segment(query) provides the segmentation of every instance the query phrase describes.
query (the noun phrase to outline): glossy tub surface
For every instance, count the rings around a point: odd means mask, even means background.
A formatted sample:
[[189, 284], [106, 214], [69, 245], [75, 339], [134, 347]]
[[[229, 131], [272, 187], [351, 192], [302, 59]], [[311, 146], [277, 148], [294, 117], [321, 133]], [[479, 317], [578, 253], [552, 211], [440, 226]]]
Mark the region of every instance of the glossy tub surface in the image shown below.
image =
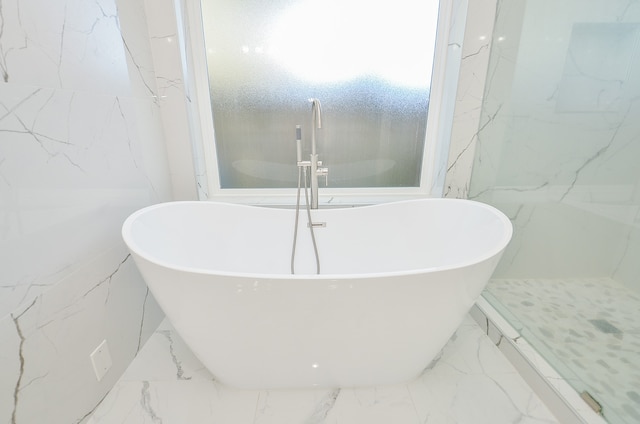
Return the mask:
[[147, 284], [173, 326], [196, 355], [218, 380], [232, 386], [245, 389], [372, 386], [408, 381], [422, 372], [454, 333], [488, 281], [513, 233], [509, 218], [493, 207], [475, 201], [448, 199], [423, 199], [352, 208], [312, 210], [314, 222], [326, 222], [326, 227], [315, 229], [322, 274], [315, 275], [315, 260], [304, 210], [300, 215], [294, 276], [290, 270], [295, 210], [210, 202], [171, 202], [147, 207], [132, 214], [123, 225], [123, 236]]

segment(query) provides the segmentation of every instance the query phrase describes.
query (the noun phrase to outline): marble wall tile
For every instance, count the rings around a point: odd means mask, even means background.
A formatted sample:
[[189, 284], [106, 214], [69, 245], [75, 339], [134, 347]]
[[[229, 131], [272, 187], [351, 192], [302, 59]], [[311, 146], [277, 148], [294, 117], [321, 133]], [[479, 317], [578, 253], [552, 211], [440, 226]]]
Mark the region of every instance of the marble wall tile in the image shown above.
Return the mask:
[[625, 224], [602, 217], [585, 210], [559, 203], [526, 203], [520, 204], [494, 200], [493, 204], [506, 213], [512, 221], [514, 228], [513, 237], [494, 274], [495, 278], [507, 278], [515, 276], [564, 277], [585, 277], [610, 274], [617, 257], [617, 251], [611, 248], [617, 245], [625, 233]]
[[[457, 106], [455, 94], [459, 85], [461, 66], [468, 8], [468, 0], [456, 0], [451, 2], [451, 7], [449, 19], [449, 31], [446, 51], [440, 54], [446, 59], [444, 63], [444, 76], [438, 88], [434, 87], [431, 93], [432, 103], [438, 103], [440, 110], [433, 116], [438, 116], [440, 121], [435, 127], [437, 131], [435, 139], [444, 141], [433, 147], [427, 143], [426, 148], [433, 148], [433, 155], [434, 159], [429, 166], [434, 167], [433, 178], [429, 192], [432, 196], [441, 196], [444, 192], [444, 186], [448, 167], [447, 160], [451, 146], [449, 141], [453, 130], [452, 120]], [[442, 100], [434, 100], [443, 92]], [[437, 72], [438, 64], [433, 70]], [[428, 131], [427, 138], [431, 137]]]
[[16, 394], [16, 386], [20, 377], [21, 359], [19, 353], [23, 342], [17, 330], [14, 320], [19, 314], [14, 317], [6, 317], [0, 321], [0, 346], [2, 346], [0, 352], [0, 421], [6, 423], [10, 423], [13, 413], [14, 398]]
[[159, 95], [157, 84], [157, 80], [149, 38], [149, 33], [147, 23], [146, 11], [142, 0], [132, 1], [116, 0], [119, 27], [127, 65], [128, 75], [127, 79], [130, 85], [130, 94], [132, 97], [153, 98], [157, 103]]
[[90, 2], [75, 0], [59, 0], [24, 2], [17, 0], [3, 1], [2, 14], [3, 28], [0, 66], [4, 82], [9, 83], [75, 90], [90, 90], [104, 93], [124, 95], [131, 93], [122, 37], [118, 25], [117, 10], [113, 0], [101, 0]]
[[480, 116], [490, 51], [496, 7], [496, 0], [470, 1], [468, 7], [460, 67], [453, 122], [453, 128], [451, 134], [443, 197], [466, 198], [468, 194], [472, 168], [477, 140], [477, 135], [480, 123]]
[[6, 84], [0, 86], [0, 110], [6, 111], [0, 122], [0, 132], [4, 132], [2, 160], [0, 164], [0, 196], [3, 200], [0, 248], [6, 263], [0, 271], [0, 315], [5, 315], [30, 296], [35, 296], [60, 279], [60, 273], [87, 257], [104, 250], [104, 241], [112, 244], [119, 239], [118, 228], [129, 213], [140, 206], [168, 197], [167, 182], [162, 174], [166, 165], [163, 150], [157, 148], [163, 134], [149, 130], [154, 129], [151, 106], [144, 100], [91, 95], [87, 93]]
[[[471, 186], [492, 187], [493, 181], [483, 179], [484, 174], [478, 171], [477, 163], [482, 163], [482, 168], [493, 169], [500, 160], [500, 151], [494, 152], [485, 145], [491, 146], [499, 140], [504, 130], [504, 114], [508, 113], [504, 98], [508, 97], [517, 57], [519, 41], [519, 29], [522, 25], [523, 15], [526, 3], [524, 0], [509, 2], [494, 2], [494, 22], [490, 29], [492, 33], [490, 36], [479, 30], [476, 43], [487, 41], [488, 51], [480, 50], [485, 44], [479, 45], [476, 51], [480, 54], [469, 56], [472, 76], [476, 74], [475, 70], [477, 65], [483, 72], [475, 82], [475, 76], [471, 78], [475, 94], [471, 98], [477, 97], [480, 102], [469, 114], [465, 114], [465, 109], [460, 110], [462, 117], [468, 118], [468, 125], [460, 126], [460, 129], [468, 128], [468, 132], [459, 138], [463, 146], [458, 154], [449, 156], [450, 170], [460, 178], [455, 187], [467, 197], [474, 197], [477, 191]], [[490, 40], [479, 40], [486, 37]], [[473, 172], [473, 181], [470, 180]]]
[[194, 157], [191, 124], [187, 109], [187, 103], [190, 98], [188, 87], [185, 83], [185, 74], [182, 66], [184, 59], [185, 48], [180, 45], [183, 27], [179, 25], [179, 19], [176, 13], [176, 0], [145, 0], [144, 2], [149, 30], [150, 44], [152, 52], [158, 90], [158, 99], [168, 154], [170, 161], [170, 169], [174, 200], [193, 200], [198, 199], [196, 171], [195, 161], [204, 160], [201, 154], [199, 158]]
[[[59, 423], [81, 422], [90, 413], [118, 378], [163, 316], [134, 266], [119, 234], [123, 220], [139, 207], [171, 199], [171, 188], [153, 65], [142, 0], [131, 1], [99, 0], [88, 2], [76, 0], [37, 0], [26, 2], [4, 1], [0, 10], [0, 188], [0, 422], [18, 423], [44, 422]], [[106, 338], [114, 365], [101, 382], [96, 381], [88, 355]]]
[[[640, 172], [634, 160], [640, 153], [640, 146], [635, 137], [640, 127], [632, 117], [640, 112], [635, 99], [640, 88], [640, 61], [629, 38], [637, 37], [636, 21], [640, 15], [640, 6], [622, 1], [611, 2], [591, 0], [588, 7], [580, 1], [565, 2], [550, 15], [542, 2], [508, 2], [499, 1], [479, 128], [476, 136], [473, 176], [467, 197], [497, 205], [510, 213], [516, 225], [514, 239], [497, 271], [501, 275], [556, 276], [613, 275], [619, 267], [628, 270], [625, 252], [633, 238], [638, 200], [634, 198], [640, 178]], [[624, 70], [607, 70], [583, 57], [584, 37], [602, 42], [620, 39], [618, 53], [610, 58], [612, 63], [624, 62]], [[629, 272], [620, 272], [619, 277], [634, 284]], [[594, 90], [602, 94], [599, 105], [593, 98]], [[576, 77], [576, 65], [587, 67]], [[563, 255], [562, 265], [557, 259]], [[618, 88], [612, 89], [613, 80]]]
[[[65, 278], [52, 289], [38, 296], [30, 303], [22, 306], [0, 321], [0, 331], [6, 339], [2, 350], [7, 359], [0, 364], [0, 375], [6, 376], [0, 382], [0, 392], [4, 395], [0, 402], [0, 418], [16, 423], [42, 422], [61, 423], [78, 422], [94, 408], [119, 377], [157, 325], [162, 315], [144, 284], [126, 248], [121, 245], [106, 252]], [[104, 339], [108, 341], [113, 365], [102, 381], [97, 382], [88, 356]]]

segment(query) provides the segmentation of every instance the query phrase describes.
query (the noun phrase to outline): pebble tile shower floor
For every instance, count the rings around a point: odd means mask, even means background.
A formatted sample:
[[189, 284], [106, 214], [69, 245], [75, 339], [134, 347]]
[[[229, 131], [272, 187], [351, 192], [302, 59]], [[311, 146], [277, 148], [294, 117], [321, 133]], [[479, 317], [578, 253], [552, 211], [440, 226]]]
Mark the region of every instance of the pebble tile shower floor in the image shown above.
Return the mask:
[[586, 390], [603, 405], [603, 414], [611, 423], [640, 424], [640, 294], [608, 278], [591, 279], [495, 279], [489, 283], [485, 296], [511, 323], [579, 391]]

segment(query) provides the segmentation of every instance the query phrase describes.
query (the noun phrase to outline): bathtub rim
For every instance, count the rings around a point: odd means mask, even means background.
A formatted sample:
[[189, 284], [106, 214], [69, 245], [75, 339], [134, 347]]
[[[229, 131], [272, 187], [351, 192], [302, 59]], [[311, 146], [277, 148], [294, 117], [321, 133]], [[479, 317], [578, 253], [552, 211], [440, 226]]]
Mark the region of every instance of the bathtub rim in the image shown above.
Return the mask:
[[504, 225], [505, 230], [499, 243], [492, 249], [467, 261], [463, 261], [454, 265], [430, 267], [388, 272], [341, 274], [289, 274], [247, 273], [223, 271], [219, 270], [178, 265], [160, 260], [149, 254], [137, 244], [131, 232], [134, 221], [140, 216], [151, 211], [172, 205], [187, 204], [210, 204], [229, 205], [233, 207], [256, 209], [254, 208], [293, 210], [289, 207], [267, 205], [251, 205], [211, 200], [191, 200], [162, 202], [144, 207], [130, 214], [123, 223], [121, 231], [122, 237], [130, 252], [149, 262], [164, 268], [190, 273], [228, 277], [257, 279], [264, 280], [294, 279], [315, 280], [344, 280], [374, 278], [383, 278], [446, 271], [465, 268], [482, 263], [500, 254], [505, 250], [512, 238], [513, 232], [513, 225], [508, 217], [501, 211], [495, 207], [485, 203], [468, 199], [438, 198], [425, 198], [421, 199], [413, 199], [359, 206], [347, 205], [320, 210], [327, 211], [345, 209], [377, 208], [392, 204], [432, 202], [451, 202], [472, 204], [476, 207], [484, 208], [492, 212]]

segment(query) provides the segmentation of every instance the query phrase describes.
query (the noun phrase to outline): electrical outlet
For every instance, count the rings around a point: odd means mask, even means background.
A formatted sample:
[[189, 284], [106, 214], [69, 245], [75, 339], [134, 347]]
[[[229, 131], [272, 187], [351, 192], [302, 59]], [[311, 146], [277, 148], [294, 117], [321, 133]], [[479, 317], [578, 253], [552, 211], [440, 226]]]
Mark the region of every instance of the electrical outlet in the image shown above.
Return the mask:
[[106, 340], [103, 340], [99, 346], [90, 354], [90, 358], [94, 369], [95, 375], [98, 381], [101, 381], [104, 376], [112, 366], [112, 361]]

